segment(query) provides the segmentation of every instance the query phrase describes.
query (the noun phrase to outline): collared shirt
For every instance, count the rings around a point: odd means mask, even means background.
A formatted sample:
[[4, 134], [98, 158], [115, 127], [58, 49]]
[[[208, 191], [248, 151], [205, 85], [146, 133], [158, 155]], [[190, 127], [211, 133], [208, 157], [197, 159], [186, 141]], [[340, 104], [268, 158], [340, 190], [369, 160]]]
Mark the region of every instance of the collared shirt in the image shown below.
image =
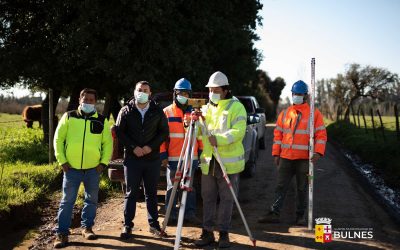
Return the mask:
[[145, 113], [148, 111], [150, 102], [147, 103], [147, 104], [143, 109], [139, 108], [139, 106], [137, 104], [136, 102], [135, 104], [142, 117], [142, 124], [144, 120]]

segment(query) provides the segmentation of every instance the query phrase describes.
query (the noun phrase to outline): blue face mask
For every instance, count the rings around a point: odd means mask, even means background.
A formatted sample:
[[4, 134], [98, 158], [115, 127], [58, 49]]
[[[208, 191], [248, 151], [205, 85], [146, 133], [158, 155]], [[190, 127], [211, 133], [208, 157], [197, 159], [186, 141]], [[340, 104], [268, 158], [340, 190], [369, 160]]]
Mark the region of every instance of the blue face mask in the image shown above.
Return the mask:
[[184, 105], [188, 102], [188, 98], [184, 96], [178, 95], [177, 94], [176, 99], [180, 104]]
[[143, 104], [148, 102], [149, 98], [149, 94], [148, 94], [144, 92], [137, 92], [136, 90], [134, 94], [135, 98], [135, 99], [138, 103]]
[[95, 112], [95, 105], [93, 104], [81, 103], [80, 106], [81, 111], [83, 111], [85, 113], [89, 114]]
[[216, 93], [211, 92], [210, 91], [209, 96], [210, 101], [214, 103], [214, 104], [218, 104], [218, 103], [220, 100], [221, 96], [220, 94], [216, 94]]
[[299, 105], [297, 104], [302, 104], [304, 99], [304, 96], [294, 95], [292, 97], [293, 104]]

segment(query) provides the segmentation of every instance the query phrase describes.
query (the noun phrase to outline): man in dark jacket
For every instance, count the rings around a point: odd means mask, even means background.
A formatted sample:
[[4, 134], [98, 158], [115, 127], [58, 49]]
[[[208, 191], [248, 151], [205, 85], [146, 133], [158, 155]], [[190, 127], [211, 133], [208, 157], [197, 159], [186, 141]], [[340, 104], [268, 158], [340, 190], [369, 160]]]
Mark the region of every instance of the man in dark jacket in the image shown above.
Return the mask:
[[161, 162], [159, 151], [160, 146], [167, 137], [169, 131], [166, 117], [162, 109], [152, 101], [149, 98], [151, 94], [151, 89], [149, 83], [145, 81], [140, 81], [135, 85], [134, 98], [128, 104], [121, 109], [116, 122], [116, 130], [118, 138], [124, 146], [124, 168], [126, 187], [126, 191], [124, 209], [124, 227], [120, 236], [124, 239], [131, 237], [136, 207], [136, 197], [141, 181], [143, 180], [145, 191], [146, 204], [148, 213], [148, 220], [150, 227], [150, 232], [159, 237], [162, 235], [158, 220], [157, 199], [157, 183], [159, 179]]

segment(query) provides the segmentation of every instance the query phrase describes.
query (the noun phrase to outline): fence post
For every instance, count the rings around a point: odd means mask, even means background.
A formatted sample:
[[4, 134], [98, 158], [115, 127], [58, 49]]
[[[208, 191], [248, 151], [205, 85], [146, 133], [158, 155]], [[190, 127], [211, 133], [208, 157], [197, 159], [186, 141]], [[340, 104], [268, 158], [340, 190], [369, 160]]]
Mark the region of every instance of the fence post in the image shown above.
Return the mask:
[[364, 109], [361, 109], [361, 113], [364, 123], [365, 131], [367, 135], [368, 133], [368, 131], [365, 117], [364, 113]]
[[373, 131], [374, 139], [377, 140], [375, 128], [374, 119], [373, 109], [371, 107], [370, 112], [371, 116], [372, 124]]
[[396, 122], [396, 128], [397, 140], [400, 141], [400, 132], [399, 125], [400, 127], [399, 122], [399, 115], [397, 105], [397, 103], [395, 103], [394, 106], [394, 110]]
[[381, 125], [381, 129], [384, 141], [386, 141], [386, 139], [384, 131], [384, 127], [383, 123], [379, 109], [376, 110], [380, 120]]
[[360, 111], [361, 105], [359, 105], [357, 113], [358, 127], [361, 128], [360, 117]]

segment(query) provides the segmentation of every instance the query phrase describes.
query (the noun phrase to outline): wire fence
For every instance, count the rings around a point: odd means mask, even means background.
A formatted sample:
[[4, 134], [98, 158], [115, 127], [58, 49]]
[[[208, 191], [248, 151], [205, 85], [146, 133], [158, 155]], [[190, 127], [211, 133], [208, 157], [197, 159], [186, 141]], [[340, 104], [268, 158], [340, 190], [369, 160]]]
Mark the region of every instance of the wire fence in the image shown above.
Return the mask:
[[373, 136], [376, 141], [380, 133], [384, 141], [387, 139], [386, 130], [395, 130], [396, 134], [397, 140], [400, 141], [400, 127], [399, 118], [398, 103], [393, 105], [394, 112], [394, 116], [382, 116], [379, 108], [375, 109], [371, 108], [365, 110], [363, 106], [359, 105], [357, 109], [354, 109], [353, 106], [345, 109], [340, 106], [337, 109], [336, 121], [342, 120], [354, 123], [359, 129], [364, 128], [366, 133], [368, 133], [368, 130], [372, 128]]

